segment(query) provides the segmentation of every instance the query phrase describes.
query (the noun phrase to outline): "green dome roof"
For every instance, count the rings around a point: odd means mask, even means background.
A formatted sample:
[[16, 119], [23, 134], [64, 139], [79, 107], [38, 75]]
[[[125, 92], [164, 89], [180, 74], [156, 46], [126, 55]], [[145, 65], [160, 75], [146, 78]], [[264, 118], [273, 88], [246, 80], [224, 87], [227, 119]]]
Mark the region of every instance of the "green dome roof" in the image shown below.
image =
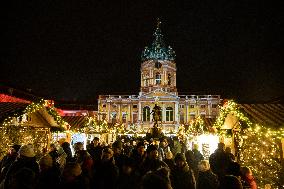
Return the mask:
[[158, 22], [156, 30], [153, 35], [154, 35], [154, 40], [150, 47], [145, 47], [144, 51], [142, 53], [141, 57], [142, 61], [151, 60], [167, 60], [174, 61], [175, 59], [175, 53], [173, 49], [169, 46], [167, 47], [164, 42], [160, 27], [161, 22], [158, 19]]

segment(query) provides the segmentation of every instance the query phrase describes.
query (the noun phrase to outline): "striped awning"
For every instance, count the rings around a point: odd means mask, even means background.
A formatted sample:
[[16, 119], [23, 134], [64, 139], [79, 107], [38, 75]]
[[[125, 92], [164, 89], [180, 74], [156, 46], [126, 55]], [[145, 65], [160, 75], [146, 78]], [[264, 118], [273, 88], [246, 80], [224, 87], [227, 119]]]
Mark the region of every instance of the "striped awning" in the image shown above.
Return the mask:
[[203, 118], [204, 123], [207, 128], [213, 127], [214, 124], [216, 120], [216, 118]]
[[6, 118], [10, 116], [12, 116], [16, 114], [21, 114], [29, 104], [27, 103], [11, 102], [1, 102], [0, 105], [0, 122], [1, 122]]
[[284, 129], [284, 104], [240, 104], [240, 107], [243, 112], [255, 123], [265, 126], [267, 126], [277, 128], [283, 127]]
[[62, 116], [63, 120], [67, 122], [71, 127], [71, 129], [77, 129], [85, 127], [88, 122], [87, 117], [83, 116]]

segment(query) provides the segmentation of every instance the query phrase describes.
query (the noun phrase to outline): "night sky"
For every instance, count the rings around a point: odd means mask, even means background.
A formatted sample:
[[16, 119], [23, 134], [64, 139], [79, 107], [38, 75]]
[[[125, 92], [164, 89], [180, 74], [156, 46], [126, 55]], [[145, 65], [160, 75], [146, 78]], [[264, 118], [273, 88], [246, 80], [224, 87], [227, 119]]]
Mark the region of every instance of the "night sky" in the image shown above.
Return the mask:
[[1, 27], [3, 33], [0, 76], [0, 81], [3, 85], [15, 87], [21, 89], [31, 89], [33, 93], [48, 98], [58, 100], [81, 102], [95, 102], [99, 94], [138, 94], [140, 85], [140, 75], [141, 53], [145, 46], [150, 45], [153, 39], [153, 33], [156, 26], [156, 18], [160, 18], [162, 22], [161, 28], [167, 45], [171, 45], [176, 52], [177, 78], [177, 86], [179, 93], [196, 94], [221, 94], [223, 98], [233, 98], [239, 101], [254, 102], [267, 101], [284, 96], [284, 58], [284, 30], [283, 7], [279, 4], [274, 4], [270, 1], [262, 2], [258, 0], [218, 1], [186, 1], [177, 3], [176, 1], [114, 1], [56, 0], [52, 1], [40, 0], [30, 0], [26, 1], [17, 1], [7, 7], [5, 14], [6, 27]]

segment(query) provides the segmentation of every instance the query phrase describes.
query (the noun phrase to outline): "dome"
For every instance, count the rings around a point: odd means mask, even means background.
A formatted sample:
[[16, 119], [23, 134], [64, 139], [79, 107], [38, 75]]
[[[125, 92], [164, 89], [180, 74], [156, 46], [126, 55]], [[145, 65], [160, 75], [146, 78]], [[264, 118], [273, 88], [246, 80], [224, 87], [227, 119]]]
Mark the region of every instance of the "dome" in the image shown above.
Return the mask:
[[141, 57], [142, 61], [151, 60], [165, 60], [174, 61], [175, 59], [175, 53], [173, 49], [169, 46], [166, 46], [164, 40], [163, 41], [163, 36], [161, 32], [160, 26], [161, 22], [158, 20], [157, 28], [156, 29], [153, 35], [154, 36], [154, 40], [152, 44], [148, 47], [146, 46], [142, 53]]

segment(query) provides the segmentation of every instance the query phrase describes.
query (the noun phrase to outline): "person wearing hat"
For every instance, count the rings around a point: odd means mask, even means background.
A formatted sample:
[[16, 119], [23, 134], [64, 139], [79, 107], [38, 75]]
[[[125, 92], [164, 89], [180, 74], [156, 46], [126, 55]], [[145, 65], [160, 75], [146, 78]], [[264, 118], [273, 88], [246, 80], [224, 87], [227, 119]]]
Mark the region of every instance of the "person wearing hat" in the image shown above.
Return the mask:
[[149, 171], [155, 171], [159, 169], [160, 168], [164, 167], [168, 169], [169, 169], [168, 165], [163, 161], [162, 161], [159, 159], [158, 148], [156, 145], [149, 145], [147, 149], [147, 156], [141, 167], [142, 167], [142, 175], [143, 175]]
[[8, 170], [11, 165], [16, 159], [18, 155], [18, 152], [21, 146], [22, 145], [12, 145], [9, 149], [7, 155], [5, 155], [1, 161], [0, 170], [0, 184], [1, 182], [4, 178]]
[[72, 162], [68, 162], [70, 163], [67, 163], [61, 176], [61, 178], [60, 189], [88, 189], [90, 188], [90, 184], [89, 180], [82, 175], [82, 171], [81, 167], [79, 163]]
[[135, 164], [135, 168], [136, 170], [140, 168], [142, 164], [146, 157], [145, 148], [145, 146], [144, 141], [141, 141], [137, 143], [136, 148], [135, 147], [132, 151], [131, 158], [134, 160]]
[[181, 153], [177, 153], [175, 157], [175, 166], [171, 174], [171, 181], [173, 189], [196, 189], [196, 183], [194, 175], [193, 170], [188, 167], [186, 160], [185, 155]]
[[35, 173], [36, 177], [39, 175], [39, 166], [37, 162], [36, 161], [34, 149], [32, 145], [28, 144], [29, 145], [25, 145], [21, 146], [18, 152], [18, 154], [19, 154], [17, 158], [11, 165], [5, 177], [4, 188], [10, 188], [11, 180], [12, 176], [19, 170], [22, 168], [27, 168], [31, 170]]
[[217, 175], [214, 174], [210, 168], [210, 165], [208, 161], [206, 160], [201, 160], [198, 165], [199, 173], [197, 183], [197, 189], [218, 189], [219, 185], [219, 181]]
[[115, 162], [116, 166], [118, 167], [120, 172], [122, 171], [122, 167], [124, 159], [128, 158], [127, 157], [127, 156], [123, 154], [123, 145], [121, 141], [115, 141], [112, 145], [112, 149], [114, 153], [113, 155]]
[[116, 188], [119, 174], [119, 170], [115, 163], [113, 155], [114, 154], [112, 149], [109, 147], [105, 147], [102, 152], [102, 155], [101, 160], [94, 169], [94, 177], [92, 185], [93, 183], [93, 188], [103, 189], [105, 188], [112, 189]]
[[40, 170], [39, 176], [38, 179], [37, 188], [42, 189], [56, 189], [59, 187], [60, 181], [60, 173], [61, 173], [59, 168], [55, 163], [54, 165], [54, 161], [51, 155], [50, 154], [46, 154], [39, 160]]

